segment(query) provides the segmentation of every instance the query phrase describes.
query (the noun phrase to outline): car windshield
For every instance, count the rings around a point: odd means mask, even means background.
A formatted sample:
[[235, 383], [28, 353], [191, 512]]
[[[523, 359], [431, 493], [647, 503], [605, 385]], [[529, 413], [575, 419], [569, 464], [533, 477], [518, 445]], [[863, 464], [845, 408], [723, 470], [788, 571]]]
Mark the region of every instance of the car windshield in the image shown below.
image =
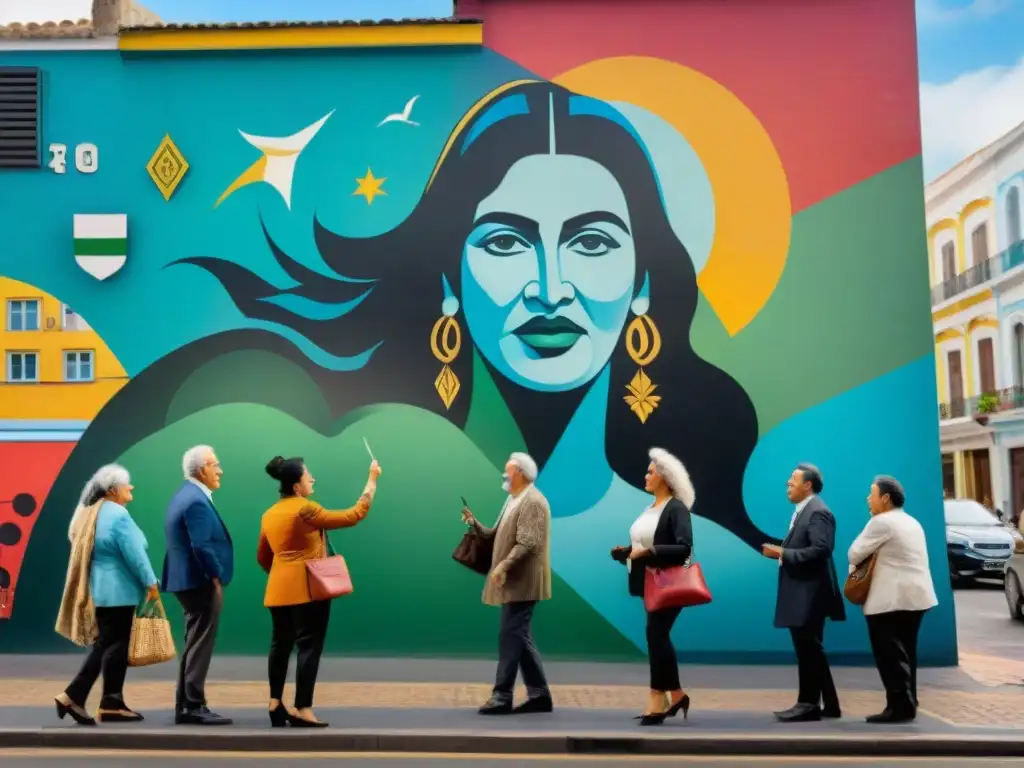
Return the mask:
[[978, 502], [970, 500], [955, 500], [944, 502], [946, 526], [995, 526], [1000, 524], [997, 518]]

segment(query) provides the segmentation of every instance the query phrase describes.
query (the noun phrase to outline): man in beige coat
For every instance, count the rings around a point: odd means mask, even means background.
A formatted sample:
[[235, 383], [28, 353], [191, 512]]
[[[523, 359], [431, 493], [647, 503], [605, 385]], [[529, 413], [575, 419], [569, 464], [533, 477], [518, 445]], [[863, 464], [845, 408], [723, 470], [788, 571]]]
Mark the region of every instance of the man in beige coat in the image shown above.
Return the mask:
[[[506, 464], [502, 487], [510, 494], [493, 528], [482, 526], [467, 508], [463, 510], [464, 520], [474, 526], [479, 535], [494, 542], [492, 564], [483, 593], [483, 603], [502, 608], [499, 641], [499, 658], [495, 684], [490, 700], [479, 710], [480, 714], [491, 715], [522, 713], [552, 712], [553, 704], [540, 655], [532, 639], [530, 625], [536, 603], [551, 598], [550, 539], [550, 508], [545, 497], [534, 485], [538, 472], [536, 462], [526, 453], [513, 453]], [[527, 700], [513, 709], [513, 692], [520, 668], [528, 695]]]

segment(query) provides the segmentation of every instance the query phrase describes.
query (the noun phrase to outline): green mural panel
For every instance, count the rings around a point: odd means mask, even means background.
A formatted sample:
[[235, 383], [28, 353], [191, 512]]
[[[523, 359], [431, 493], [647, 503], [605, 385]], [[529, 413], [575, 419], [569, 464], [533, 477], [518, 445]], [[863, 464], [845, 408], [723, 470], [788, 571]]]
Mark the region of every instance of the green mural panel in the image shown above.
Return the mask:
[[[465, 530], [459, 519], [460, 494], [466, 496], [483, 519], [496, 515], [505, 499], [494, 463], [448, 421], [420, 410], [399, 405], [377, 407], [335, 436], [326, 437], [275, 409], [251, 403], [214, 406], [183, 419], [134, 446], [120, 460], [131, 469], [137, 489], [132, 511], [150, 541], [150, 555], [158, 567], [164, 556], [163, 522], [165, 505], [180, 484], [176, 478], [182, 447], [206, 441], [216, 446], [225, 474], [215, 502], [233, 537], [236, 555], [236, 578], [227, 591], [218, 645], [223, 653], [261, 653], [267, 651], [270, 634], [269, 612], [258, 610], [267, 578], [255, 561], [261, 514], [276, 500], [276, 485], [269, 477], [260, 482], [256, 471], [275, 453], [304, 456], [316, 479], [316, 499], [331, 509], [354, 504], [364, 484], [368, 460], [362, 438], [366, 437], [385, 471], [370, 515], [358, 526], [332, 533], [332, 543], [347, 558], [356, 592], [334, 604], [327, 653], [414, 655], [424, 652], [462, 656], [493, 656], [498, 612], [480, 602], [483, 578], [452, 561], [451, 554]], [[640, 651], [556, 577], [553, 600], [538, 609], [534, 634], [547, 655], [569, 657], [585, 646], [595, 657], [622, 660], [636, 657]], [[173, 598], [167, 597], [171, 616], [180, 637], [180, 612]]]
[[911, 159], [795, 215], [786, 270], [770, 300], [754, 321], [731, 339], [707, 302], [702, 297], [693, 325], [691, 340], [698, 354], [727, 371], [746, 389], [756, 407], [761, 435], [789, 417], [929, 353], [932, 348], [929, 294], [926, 281], [927, 247], [919, 228], [907, 222], [924, 222], [920, 158]]

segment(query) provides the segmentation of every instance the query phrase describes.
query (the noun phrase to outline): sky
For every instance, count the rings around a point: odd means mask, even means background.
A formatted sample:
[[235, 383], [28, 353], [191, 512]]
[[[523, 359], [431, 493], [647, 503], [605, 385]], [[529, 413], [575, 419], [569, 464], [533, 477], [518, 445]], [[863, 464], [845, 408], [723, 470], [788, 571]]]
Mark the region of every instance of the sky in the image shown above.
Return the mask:
[[[996, 139], [1024, 121], [1024, 0], [916, 0], [923, 146], [926, 179], [934, 178], [968, 155]], [[215, 21], [305, 20], [430, 17], [451, 15], [452, 0], [141, 0], [144, 5], [167, 21]], [[92, 0], [0, 0], [0, 24], [14, 22], [88, 17]]]

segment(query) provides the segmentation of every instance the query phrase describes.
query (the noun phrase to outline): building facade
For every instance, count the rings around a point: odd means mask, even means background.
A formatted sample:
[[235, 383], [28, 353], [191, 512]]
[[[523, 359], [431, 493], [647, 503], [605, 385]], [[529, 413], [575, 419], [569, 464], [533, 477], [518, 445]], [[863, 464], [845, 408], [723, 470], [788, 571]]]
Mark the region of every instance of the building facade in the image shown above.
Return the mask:
[[[278, 491], [262, 469], [274, 454], [303, 456], [317, 479], [317, 501], [334, 508], [350, 506], [361, 490], [370, 447], [385, 469], [371, 513], [361, 525], [331, 534], [357, 585], [327, 639], [329, 651], [354, 655], [477, 656], [492, 652], [495, 614], [480, 603], [480, 579], [450, 558], [461, 535], [460, 496], [489, 522], [506, 502], [499, 477], [510, 452], [527, 450], [542, 469], [537, 485], [550, 501], [553, 599], [538, 611], [537, 641], [550, 655], [581, 659], [642, 659], [646, 647], [643, 612], [608, 553], [651, 500], [643, 489], [651, 445], [678, 455], [696, 484], [693, 536], [714, 600], [677, 632], [679, 653], [696, 663], [791, 661], [790, 637], [772, 626], [777, 565], [760, 548], [785, 537], [793, 514], [783, 484], [800, 461], [819, 465], [833, 509], [859, 510], [877, 473], [898, 475], [928, 533], [933, 561], [944, 559], [938, 430], [932, 403], [919, 399], [936, 377], [926, 268], [913, 0], [807, 3], [794, 24], [790, 0], [701, 3], [593, 0], [582, 19], [578, 0], [487, 0], [459, 4], [460, 17], [383, 23], [216, 25], [73, 25], [75, 37], [48, 37], [45, 25], [0, 44], [0, 88], [19, 89], [19, 136], [0, 135], [0, 274], [56, 297], [85, 317], [130, 377], [82, 434], [34, 518], [0, 509], [0, 526], [32, 540], [12, 566], [13, 612], [0, 626], [0, 648], [13, 653], [67, 649], [51, 629], [63, 582], [68, 520], [96, 464], [117, 461], [129, 468], [136, 491], [131, 510], [161, 562], [165, 503], [181, 484], [181, 453], [191, 445], [213, 444], [226, 474], [216, 504], [240, 552], [218, 640], [225, 653], [264, 654], [270, 628], [263, 602], [265, 575], [243, 550]], [[956, 662], [955, 624], [948, 582], [937, 581], [942, 604], [926, 616], [919, 657], [930, 665]], [[871, 655], [863, 617], [853, 612], [828, 635], [833, 657], [864, 663]], [[837, 514], [837, 551], [843, 552], [863, 527], [865, 514]], [[905, 297], [879, 314], [865, 314], [862, 300], [882, 284]], [[895, 404], [900, 441], [881, 441], [872, 417]], [[857, 87], [835, 92], [835, 71], [855, 73]]]
[[971, 156], [926, 186], [926, 204], [941, 443], [943, 455], [943, 483], [946, 496], [970, 497], [1012, 516], [1024, 509], [1024, 317], [1024, 227], [1021, 198], [1024, 193], [1024, 123], [994, 143]]

